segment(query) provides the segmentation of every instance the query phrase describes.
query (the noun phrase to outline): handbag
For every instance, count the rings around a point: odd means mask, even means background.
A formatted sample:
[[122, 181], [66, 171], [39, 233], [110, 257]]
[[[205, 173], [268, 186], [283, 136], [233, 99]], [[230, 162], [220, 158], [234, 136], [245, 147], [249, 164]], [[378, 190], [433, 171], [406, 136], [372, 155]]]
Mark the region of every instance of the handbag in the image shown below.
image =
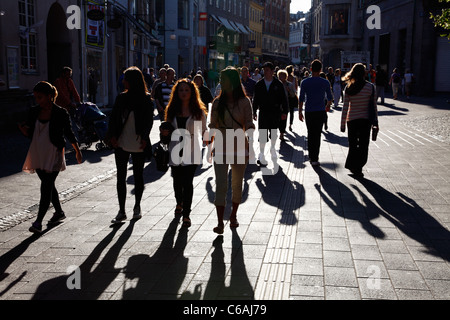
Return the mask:
[[157, 170], [163, 172], [167, 172], [169, 168], [169, 164], [170, 154], [168, 146], [164, 144], [160, 143], [156, 146], [156, 147], [153, 155], [155, 159], [156, 165]]
[[163, 172], [167, 172], [169, 168], [170, 154], [169, 148], [169, 144], [171, 139], [172, 132], [174, 131], [174, 127], [169, 122], [165, 121], [161, 123], [160, 128], [162, 130], [169, 130], [170, 134], [168, 136], [164, 136], [160, 133], [160, 141], [157, 145], [154, 151], [153, 156], [155, 158], [156, 166], [157, 170]]
[[372, 126], [377, 126], [378, 128], [378, 122], [376, 113], [375, 98], [375, 90], [373, 84], [372, 86], [372, 91], [369, 102], [369, 121]]
[[376, 142], [378, 132], [379, 130], [378, 126], [378, 122], [376, 113], [376, 109], [374, 100], [375, 96], [375, 90], [373, 84], [372, 87], [372, 91], [369, 102], [369, 121], [372, 127], [372, 140]]

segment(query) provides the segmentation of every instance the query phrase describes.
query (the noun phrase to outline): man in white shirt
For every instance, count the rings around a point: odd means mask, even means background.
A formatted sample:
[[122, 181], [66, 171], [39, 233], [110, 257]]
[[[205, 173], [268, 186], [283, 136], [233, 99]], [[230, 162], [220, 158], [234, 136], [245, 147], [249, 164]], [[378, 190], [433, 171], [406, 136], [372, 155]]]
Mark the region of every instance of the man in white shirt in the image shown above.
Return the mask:
[[414, 79], [414, 74], [409, 71], [411, 70], [407, 69], [405, 75], [404, 74], [405, 84], [405, 88], [407, 99], [409, 99], [410, 98], [412, 83]]

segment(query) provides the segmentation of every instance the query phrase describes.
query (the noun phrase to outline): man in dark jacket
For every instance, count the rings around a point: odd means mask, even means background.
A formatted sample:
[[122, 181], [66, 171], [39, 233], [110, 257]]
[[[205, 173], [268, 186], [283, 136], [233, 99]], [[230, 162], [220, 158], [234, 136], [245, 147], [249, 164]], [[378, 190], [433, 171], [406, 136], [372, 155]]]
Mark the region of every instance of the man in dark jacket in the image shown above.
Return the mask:
[[382, 69], [380, 65], [376, 65], [376, 76], [375, 81], [377, 93], [377, 101], [379, 96], [380, 98], [381, 96], [381, 104], [384, 104], [385, 96], [385, 87], [387, 86], [388, 82], [388, 76], [386, 72]]
[[264, 157], [265, 146], [268, 140], [265, 134], [269, 134], [271, 141], [271, 152], [272, 158], [276, 158], [275, 144], [280, 121], [286, 119], [289, 111], [287, 96], [282, 82], [274, 77], [274, 64], [267, 62], [263, 65], [264, 77], [255, 84], [253, 103], [253, 112], [255, 122], [258, 118], [257, 113], [259, 109], [259, 116], [258, 125], [260, 136], [259, 142], [260, 144], [260, 154], [257, 162], [261, 165], [266, 165], [267, 163]]

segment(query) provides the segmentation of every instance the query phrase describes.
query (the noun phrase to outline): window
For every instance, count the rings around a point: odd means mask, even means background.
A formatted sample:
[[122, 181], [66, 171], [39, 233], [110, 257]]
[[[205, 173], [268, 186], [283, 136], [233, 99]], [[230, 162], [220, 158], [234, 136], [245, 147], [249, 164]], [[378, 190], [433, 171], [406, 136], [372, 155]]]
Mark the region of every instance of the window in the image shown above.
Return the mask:
[[339, 6], [331, 6], [329, 10], [328, 21], [329, 24], [328, 29], [328, 35], [343, 35], [348, 34], [348, 20], [349, 10], [347, 6], [343, 6], [337, 5]]
[[189, 1], [187, 0], [178, 0], [178, 28], [181, 29], [189, 29], [190, 24], [189, 23]]
[[20, 43], [21, 64], [21, 68], [23, 72], [37, 72], [37, 37], [36, 32], [34, 28], [35, 22], [35, 0], [18, 0], [19, 8], [19, 21]]

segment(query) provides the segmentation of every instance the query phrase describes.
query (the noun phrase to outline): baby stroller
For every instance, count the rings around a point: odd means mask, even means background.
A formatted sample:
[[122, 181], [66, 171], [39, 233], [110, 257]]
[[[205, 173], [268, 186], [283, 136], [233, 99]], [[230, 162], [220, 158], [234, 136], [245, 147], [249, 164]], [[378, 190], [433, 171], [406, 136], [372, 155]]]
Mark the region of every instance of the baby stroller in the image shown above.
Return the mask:
[[96, 150], [101, 150], [107, 147], [104, 141], [107, 130], [108, 124], [106, 120], [107, 116], [94, 104], [89, 102], [84, 102], [79, 104], [75, 112], [75, 120], [76, 126], [78, 130], [78, 137], [80, 144], [83, 144], [85, 149], [91, 148], [92, 143], [97, 142], [96, 146]]

